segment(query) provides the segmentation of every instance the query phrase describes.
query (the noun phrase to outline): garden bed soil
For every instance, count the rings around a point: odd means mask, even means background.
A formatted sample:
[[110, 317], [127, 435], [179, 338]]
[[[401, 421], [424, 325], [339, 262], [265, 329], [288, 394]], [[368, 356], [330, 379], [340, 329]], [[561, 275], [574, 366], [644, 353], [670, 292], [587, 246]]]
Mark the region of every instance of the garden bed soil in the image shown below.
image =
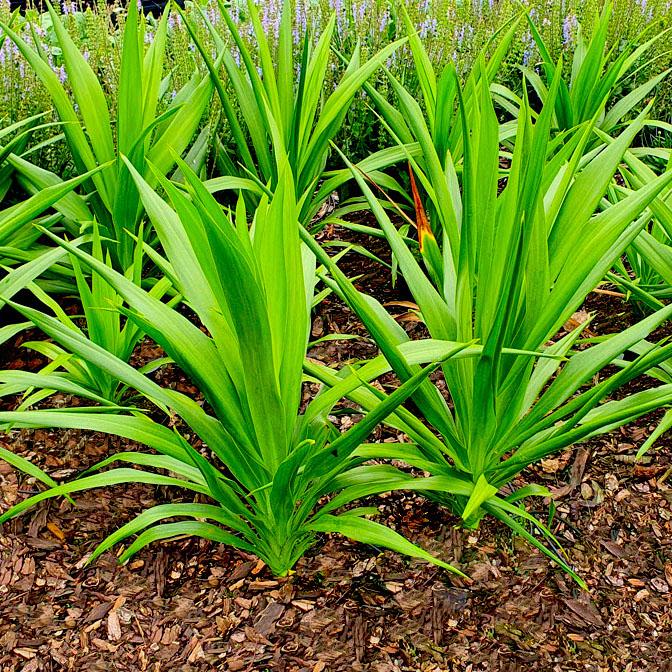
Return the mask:
[[[530, 477], [556, 492], [555, 531], [590, 590], [583, 592], [540, 554], [495, 521], [486, 519], [479, 530], [463, 530], [452, 515], [419, 497], [399, 493], [375, 498], [383, 521], [470, 575], [467, 583], [434, 567], [335, 536], [321, 539], [288, 577], [276, 579], [253, 557], [210, 542], [188, 539], [147, 547], [123, 567], [109, 551], [90, 567], [84, 560], [100, 540], [143, 509], [180, 495], [164, 488], [136, 485], [78, 494], [75, 507], [63, 500], [48, 503], [0, 529], [0, 670], [150, 671], [172, 670], [437, 672], [450, 671], [627, 672], [672, 671], [672, 447], [668, 438], [641, 463], [634, 464], [633, 454], [654, 425], [640, 423], [543, 461]], [[110, 437], [73, 431], [25, 430], [4, 438], [4, 445], [44, 466], [55, 478], [66, 478], [129, 444]], [[410, 330], [423, 330], [415, 320], [402, 282], [392, 288], [389, 273], [352, 254], [346, 270], [363, 287], [391, 306]], [[366, 334], [352, 313], [332, 296], [319, 306], [313, 325], [314, 339], [333, 332]], [[324, 341], [310, 355], [332, 365], [376, 353], [367, 340]], [[630, 314], [617, 297], [592, 294], [586, 307], [597, 314], [591, 328], [605, 332], [616, 318], [626, 325]], [[36, 491], [36, 484], [0, 461], [0, 501], [3, 508]], [[41, 363], [20, 347], [6, 350], [2, 366], [35, 368]], [[163, 383], [189, 392], [189, 385], [175, 368], [163, 372]], [[157, 356], [153, 346], [145, 343], [137, 355], [140, 360]], [[337, 420], [346, 427], [358, 418], [345, 408]], [[367, 240], [367, 247], [381, 256], [386, 254], [383, 242]], [[378, 429], [375, 438], [384, 440], [390, 432]], [[537, 514], [545, 516], [546, 505], [539, 501]]]

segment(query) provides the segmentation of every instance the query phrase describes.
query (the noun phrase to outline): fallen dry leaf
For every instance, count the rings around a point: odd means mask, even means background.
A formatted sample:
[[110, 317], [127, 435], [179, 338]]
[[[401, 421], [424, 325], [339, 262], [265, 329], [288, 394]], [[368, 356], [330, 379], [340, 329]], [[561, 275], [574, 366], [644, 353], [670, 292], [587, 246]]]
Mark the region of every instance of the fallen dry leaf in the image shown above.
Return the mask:
[[47, 527], [51, 533], [61, 541], [65, 541], [66, 537], [63, 532], [56, 523], [51, 522], [47, 522]]

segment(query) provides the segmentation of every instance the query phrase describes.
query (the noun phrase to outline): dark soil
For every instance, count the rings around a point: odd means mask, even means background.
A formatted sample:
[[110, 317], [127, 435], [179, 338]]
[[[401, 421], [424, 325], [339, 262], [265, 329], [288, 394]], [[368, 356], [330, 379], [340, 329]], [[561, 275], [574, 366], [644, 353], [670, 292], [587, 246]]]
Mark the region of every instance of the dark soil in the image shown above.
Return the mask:
[[[653, 426], [644, 422], [543, 461], [529, 477], [554, 489], [557, 509], [553, 528], [590, 590], [583, 592], [539, 553], [493, 520], [485, 520], [479, 531], [463, 530], [449, 513], [418, 497], [396, 494], [376, 498], [383, 521], [465, 571], [473, 581], [465, 583], [432, 566], [335, 537], [323, 538], [286, 579], [275, 579], [255, 558], [209, 542], [189, 539], [151, 546], [121, 568], [110, 551], [89, 568], [84, 560], [101, 539], [148, 506], [176, 498], [176, 492], [148, 486], [126, 486], [77, 495], [76, 508], [65, 501], [51, 502], [6, 525], [0, 533], [0, 670], [152, 671], [166, 670], [391, 671], [629, 672], [672, 671], [672, 444], [668, 438], [641, 464], [632, 458]], [[129, 447], [116, 439], [77, 431], [12, 431], [3, 445], [36, 461], [58, 479], [66, 479], [111, 452]], [[335, 333], [361, 334], [362, 340], [326, 341], [314, 346], [310, 356], [331, 363], [371, 356], [376, 351], [352, 313], [332, 295], [318, 307], [313, 325], [313, 338]], [[421, 332], [402, 282], [393, 289], [388, 274], [370, 261], [350, 254], [346, 272], [393, 310], [412, 333]], [[596, 314], [591, 329], [598, 333], [627, 326], [631, 317], [627, 306], [610, 295], [594, 294], [585, 307]], [[0, 497], [3, 509], [37, 490], [36, 484], [0, 461]], [[29, 368], [39, 366], [23, 348], [7, 348], [1, 366]], [[185, 385], [177, 370], [163, 372], [164, 384]], [[367, 248], [384, 257], [385, 244], [366, 239]], [[353, 422], [346, 408], [338, 421]], [[545, 503], [535, 513], [545, 515]]]

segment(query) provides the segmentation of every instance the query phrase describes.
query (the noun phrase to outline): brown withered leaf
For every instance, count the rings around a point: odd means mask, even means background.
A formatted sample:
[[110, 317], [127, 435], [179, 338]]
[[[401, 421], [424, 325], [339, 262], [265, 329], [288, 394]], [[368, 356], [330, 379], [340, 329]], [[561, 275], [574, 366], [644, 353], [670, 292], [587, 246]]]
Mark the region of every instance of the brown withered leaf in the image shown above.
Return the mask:
[[604, 627], [604, 623], [596, 607], [590, 602], [573, 599], [563, 599], [564, 604], [575, 614], [587, 624], [596, 627]]
[[[569, 332], [586, 323], [591, 318], [591, 314], [585, 310], [579, 310], [572, 315], [565, 323], [563, 326], [564, 331]], [[595, 336], [596, 334], [586, 327], [583, 333], [587, 336]]]
[[663, 465], [655, 465], [647, 466], [640, 464], [636, 464], [633, 469], [633, 476], [637, 478], [651, 479], [665, 471], [667, 467]]
[[624, 558], [627, 554], [624, 548], [620, 545], [614, 542], [608, 540], [602, 539], [600, 541], [601, 545], [609, 551], [613, 555], [618, 558]]
[[65, 541], [66, 537], [64, 533], [56, 523], [51, 522], [47, 522], [47, 527], [51, 533], [61, 541]]
[[590, 453], [588, 449], [584, 448], [579, 448], [577, 451], [576, 457], [572, 466], [570, 476], [570, 482], [566, 485], [552, 490], [554, 499], [562, 498], [571, 492], [581, 483]]

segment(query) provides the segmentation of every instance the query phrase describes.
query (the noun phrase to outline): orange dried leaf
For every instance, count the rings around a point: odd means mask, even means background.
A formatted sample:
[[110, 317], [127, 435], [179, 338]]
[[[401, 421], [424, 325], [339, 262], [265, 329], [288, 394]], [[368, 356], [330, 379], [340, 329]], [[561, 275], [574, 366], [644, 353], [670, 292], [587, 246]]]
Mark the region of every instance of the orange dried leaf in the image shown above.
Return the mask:
[[47, 527], [52, 534], [62, 542], [66, 539], [65, 535], [61, 529], [54, 523], [48, 521]]
[[418, 233], [418, 238], [421, 252], [422, 253], [425, 239], [435, 239], [420, 197], [415, 180], [413, 171], [409, 162], [409, 171], [411, 188], [413, 197], [416, 215], [416, 226]]

